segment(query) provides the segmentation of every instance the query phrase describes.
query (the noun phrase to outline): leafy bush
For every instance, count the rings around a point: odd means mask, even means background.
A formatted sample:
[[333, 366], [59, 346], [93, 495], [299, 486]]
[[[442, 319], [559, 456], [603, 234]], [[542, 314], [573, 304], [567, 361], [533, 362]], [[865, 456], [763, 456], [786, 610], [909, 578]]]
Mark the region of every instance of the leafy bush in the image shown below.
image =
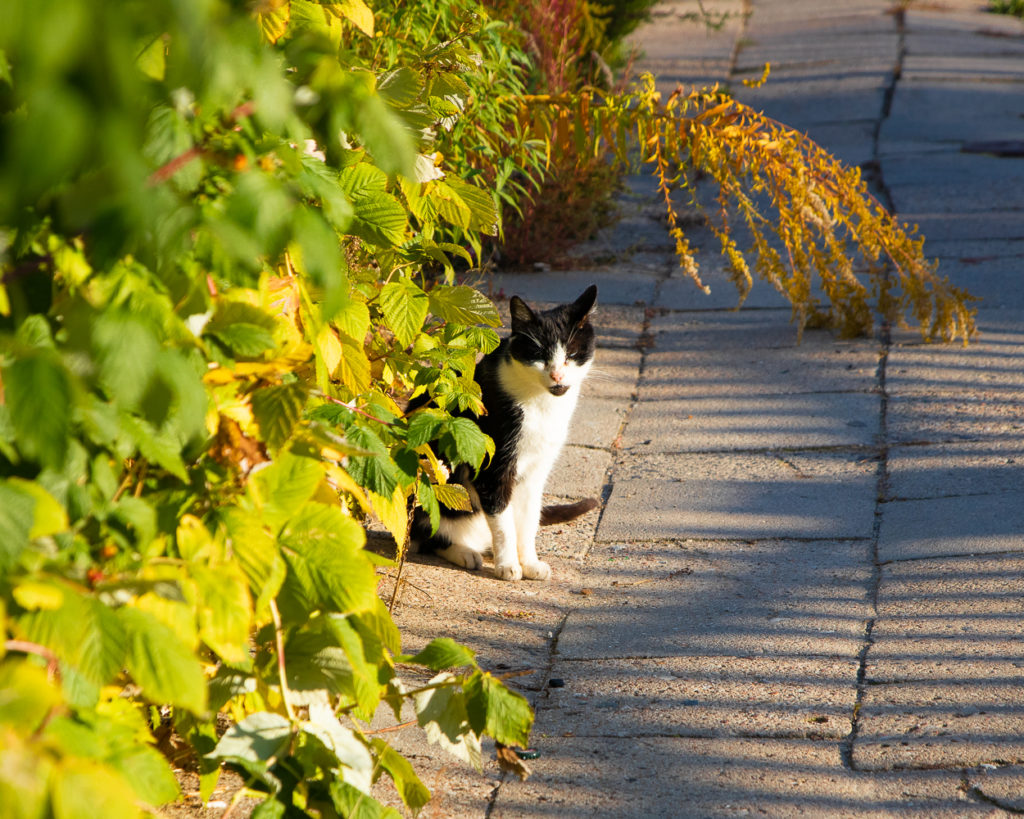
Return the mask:
[[[380, 704], [411, 707], [430, 738], [479, 766], [481, 736], [523, 745], [533, 718], [525, 701], [478, 667], [472, 653], [443, 638], [412, 657], [401, 655], [398, 633], [376, 591], [379, 567], [394, 565], [366, 551], [359, 517], [375, 513], [404, 546], [410, 498], [431, 511], [468, 502], [464, 488], [449, 485], [431, 444], [451, 463], [480, 464], [493, 446], [475, 425], [448, 412], [480, 405], [473, 374], [477, 353], [497, 344], [495, 307], [474, 290], [419, 275], [425, 267], [450, 274], [456, 258], [468, 263], [499, 224], [495, 193], [443, 159], [477, 86], [498, 76], [514, 92], [518, 67], [501, 55], [500, 32], [468, 4], [444, 4], [445, 25], [374, 39], [374, 16], [361, 1], [265, 3], [251, 16], [223, 3], [174, 0], [125, 5], [17, 0], [0, 35], [2, 95], [0, 182], [0, 614], [3, 618], [0, 799], [24, 816], [129, 816], [177, 797], [178, 785], [153, 741], [171, 727], [189, 747], [207, 796], [224, 761], [243, 769], [250, 789], [268, 796], [259, 816], [324, 810], [346, 815], [371, 811], [373, 781], [389, 775], [409, 809], [419, 809], [429, 796], [407, 762], [366, 726]], [[439, 673], [425, 688], [402, 683], [400, 662]], [[427, 390], [435, 407], [404, 418], [399, 401]], [[217, 713], [232, 716], [233, 726], [221, 735]]]
[[996, 13], [1008, 14], [1019, 17], [1024, 18], [1024, 2], [1021, 0], [990, 0], [989, 5], [990, 10]]

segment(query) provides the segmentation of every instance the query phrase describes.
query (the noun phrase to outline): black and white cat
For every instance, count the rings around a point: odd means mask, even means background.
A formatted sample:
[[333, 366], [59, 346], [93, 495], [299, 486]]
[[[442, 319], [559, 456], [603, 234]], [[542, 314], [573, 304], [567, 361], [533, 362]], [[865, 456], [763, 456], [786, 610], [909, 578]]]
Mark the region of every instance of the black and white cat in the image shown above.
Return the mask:
[[483, 566], [482, 553], [493, 550], [495, 575], [503, 580], [547, 580], [552, 572], [548, 564], [538, 559], [535, 542], [539, 524], [567, 521], [593, 508], [597, 501], [589, 500], [564, 506], [542, 507], [542, 494], [546, 480], [566, 439], [583, 381], [593, 361], [596, 335], [589, 319], [596, 303], [597, 287], [592, 285], [574, 302], [537, 313], [516, 295], [511, 300], [511, 335], [477, 364], [476, 375], [486, 413], [475, 420], [494, 441], [495, 453], [475, 477], [466, 465], [457, 469], [453, 479], [466, 486], [472, 501], [474, 512], [456, 512], [442, 507], [439, 530], [432, 535], [428, 516], [418, 508], [413, 522], [412, 541], [420, 551], [431, 551], [460, 566], [474, 570]]

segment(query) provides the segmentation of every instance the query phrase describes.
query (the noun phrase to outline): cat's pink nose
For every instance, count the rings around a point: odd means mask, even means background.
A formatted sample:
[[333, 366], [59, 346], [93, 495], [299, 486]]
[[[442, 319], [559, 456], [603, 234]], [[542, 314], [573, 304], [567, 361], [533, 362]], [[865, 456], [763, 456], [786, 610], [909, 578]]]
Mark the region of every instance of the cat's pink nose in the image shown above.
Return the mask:
[[553, 370], [550, 374], [551, 380], [559, 384], [563, 382], [564, 376], [564, 372], [561, 370]]

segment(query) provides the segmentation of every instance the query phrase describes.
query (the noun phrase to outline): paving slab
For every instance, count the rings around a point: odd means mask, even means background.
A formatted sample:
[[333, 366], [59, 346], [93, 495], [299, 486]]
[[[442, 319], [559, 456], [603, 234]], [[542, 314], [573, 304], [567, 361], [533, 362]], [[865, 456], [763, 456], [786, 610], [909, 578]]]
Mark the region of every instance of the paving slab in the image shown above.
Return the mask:
[[[921, 158], [912, 154], [889, 155], [883, 161], [885, 179], [897, 211], [901, 212], [944, 211], [959, 213], [988, 211], [991, 206], [991, 191], [999, 188], [1001, 204], [1010, 209], [1024, 209], [1024, 164], [1018, 159], [981, 154], [959, 152], [959, 147], [956, 152], [929, 155], [928, 163], [922, 163]], [[1024, 94], [1024, 84], [1022, 84], [1018, 94]]]
[[[735, 454], [725, 459], [690, 455], [651, 455], [657, 466], [644, 468], [647, 459], [639, 446], [622, 454], [623, 467], [614, 471], [614, 483], [598, 533], [599, 541], [638, 541], [681, 538], [787, 538], [870, 537], [874, 523], [877, 481], [870, 453], [857, 452], [854, 458], [818, 458], [786, 452]], [[718, 468], [727, 459], [727, 468]], [[637, 464], [635, 475], [631, 464]]]
[[[879, 151], [884, 155], [898, 151], [900, 143], [925, 141], [943, 143], [959, 148], [962, 143], [980, 139], [979, 123], [984, 122], [983, 132], [986, 139], [1020, 138], [1020, 83], [992, 83], [975, 80], [952, 80], [940, 82], [899, 83], [894, 90], [890, 114], [881, 124]], [[1002, 194], [996, 202], [989, 201], [989, 209], [1001, 205]], [[918, 162], [922, 170], [929, 167], [929, 162]], [[966, 110], [971, 110], [971, 117], [963, 116]], [[905, 206], [900, 208], [901, 212], [908, 212]]]
[[681, 393], [699, 396], [847, 392], [871, 392], [875, 389], [880, 351], [875, 344], [862, 340], [850, 342], [837, 339], [827, 332], [807, 330], [801, 343], [797, 344], [795, 329], [775, 313], [742, 312], [733, 316], [715, 316], [700, 320], [652, 321], [653, 348], [648, 352], [639, 389], [645, 401], [666, 399]]
[[968, 793], [973, 797], [1000, 807], [1009, 812], [1016, 813], [1024, 812], [1024, 767], [1013, 765], [986, 764], [967, 771]]
[[782, 541], [728, 542], [674, 541], [642, 544], [596, 543], [587, 554], [585, 584], [578, 596], [581, 602], [569, 613], [558, 640], [556, 658], [561, 661], [612, 658], [650, 658], [692, 656], [731, 656], [772, 657], [784, 665], [786, 658], [828, 657], [853, 659], [861, 649], [865, 624], [871, 613], [868, 589], [871, 572], [866, 560], [869, 543], [852, 541]]
[[980, 390], [992, 395], [1018, 393], [1024, 389], [1024, 314], [1013, 311], [985, 312], [978, 317], [979, 337], [966, 347], [960, 344], [927, 344], [910, 332], [898, 333], [889, 352], [886, 370], [886, 388], [891, 395], [938, 394], [950, 391]]
[[538, 702], [537, 730], [552, 736], [630, 737], [655, 736], [749, 736], [827, 738], [840, 739], [849, 734], [856, 697], [858, 661], [855, 655], [843, 659], [790, 657], [781, 662], [775, 657], [682, 657], [556, 662], [549, 677], [558, 683], [557, 687], [550, 684]]
[[1024, 550], [1024, 491], [984, 495], [971, 495], [896, 501], [882, 505], [878, 547], [879, 560], [884, 561]]
[[[577, 410], [585, 414], [588, 401], [591, 397], [617, 399], [628, 401], [635, 400], [637, 384], [644, 354], [637, 347], [640, 328], [638, 324], [632, 325], [635, 334], [629, 347], [617, 347], [605, 346], [603, 335], [607, 332], [606, 319], [606, 311], [599, 308], [593, 320], [598, 330], [598, 348], [584, 384]], [[600, 442], [594, 441], [595, 445], [607, 445], [610, 441]]]
[[858, 717], [858, 736], [853, 748], [853, 764], [860, 770], [886, 770], [897, 768], [967, 767], [994, 762], [1024, 763], [1024, 674], [1007, 682], [953, 681], [942, 683], [912, 681], [894, 685], [867, 686], [863, 696]]
[[870, 683], [925, 681], [952, 683], [973, 680], [1006, 681], [1020, 676], [1024, 666], [1024, 557], [1019, 553], [970, 556], [909, 561], [882, 566], [878, 597], [878, 613], [872, 633], [873, 644], [867, 654], [865, 678]]
[[591, 447], [568, 445], [562, 452], [545, 486], [548, 492], [569, 499], [578, 499], [592, 497], [600, 497], [604, 489], [608, 471], [612, 464], [612, 456], [610, 451]]
[[869, 447], [877, 444], [880, 402], [878, 395], [854, 393], [811, 393], [767, 396], [762, 390], [740, 389], [730, 395], [710, 397], [683, 397], [647, 400], [641, 385], [641, 401], [632, 414], [624, 435], [624, 445], [642, 457], [645, 453], [801, 449], [816, 447]]
[[748, 815], [846, 817], [989, 817], [1003, 815], [989, 803], [966, 801], [959, 772], [903, 772], [869, 776], [844, 769], [836, 742], [776, 739], [609, 738], [596, 741], [590, 737], [553, 737], [542, 740], [543, 756], [532, 764], [534, 775], [525, 782], [509, 782], [501, 788], [490, 816], [497, 819], [527, 816], [574, 817], [614, 816], [619, 817], [744, 816]]
[[1020, 442], [1015, 438], [989, 440], [983, 443], [957, 442], [939, 445], [890, 447], [887, 458], [888, 481], [886, 500], [903, 500], [977, 495], [1019, 491], [1024, 482], [1024, 455]]
[[996, 390], [976, 389], [936, 394], [912, 393], [899, 394], [888, 398], [887, 427], [889, 440], [891, 444], [956, 442], [961, 441], [990, 441], [1009, 438], [1019, 440], [1024, 424], [1020, 409], [1024, 404], [1024, 392], [1010, 392], [1004, 389]]
[[[949, 213], [934, 211], [902, 212], [901, 217], [904, 222], [919, 226], [921, 234], [927, 237], [925, 248], [929, 253], [940, 252], [942, 246], [938, 243], [953, 240], [978, 240], [999, 239], [1020, 240], [1024, 235], [1024, 213], [1003, 209], [997, 204], [986, 213]], [[932, 246], [940, 250], [935, 251], [931, 250]]]

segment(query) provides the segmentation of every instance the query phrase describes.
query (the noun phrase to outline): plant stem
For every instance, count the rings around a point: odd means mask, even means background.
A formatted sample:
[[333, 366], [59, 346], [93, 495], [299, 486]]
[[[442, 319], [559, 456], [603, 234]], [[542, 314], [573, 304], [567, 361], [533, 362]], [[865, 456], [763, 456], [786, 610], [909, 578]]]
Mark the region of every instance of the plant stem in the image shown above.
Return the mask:
[[282, 622], [275, 599], [271, 599], [269, 604], [275, 628], [275, 640], [277, 652], [277, 662], [280, 680], [282, 696], [288, 718], [294, 722], [296, 718], [291, 704], [290, 691], [287, 684], [284, 647], [284, 640]]

